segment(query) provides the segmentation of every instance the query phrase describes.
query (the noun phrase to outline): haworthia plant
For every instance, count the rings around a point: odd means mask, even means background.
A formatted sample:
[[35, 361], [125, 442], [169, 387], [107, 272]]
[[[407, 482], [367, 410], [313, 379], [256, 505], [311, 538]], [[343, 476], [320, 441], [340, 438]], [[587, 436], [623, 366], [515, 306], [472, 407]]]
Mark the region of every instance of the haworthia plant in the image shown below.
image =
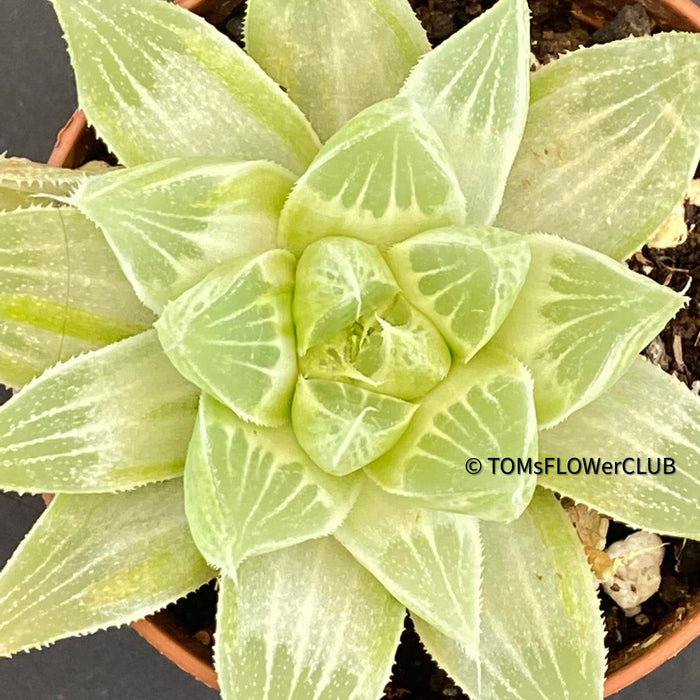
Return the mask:
[[[250, 0], [245, 30], [250, 57], [202, 20], [160, 0], [53, 0], [68, 41], [82, 108], [125, 167], [81, 174], [5, 158], [0, 167], [0, 379], [25, 388], [0, 411], [0, 487], [23, 492], [57, 491], [57, 499], [0, 575], [0, 655], [137, 618], [220, 576], [215, 661], [224, 700], [377, 700], [389, 674], [405, 608], [410, 609], [424, 644], [475, 700], [602, 699], [605, 650], [595, 587], [580, 543], [552, 490], [640, 528], [700, 539], [699, 398], [635, 356], [685, 302], [684, 297], [626, 270], [618, 261], [647, 241], [674, 206], [700, 154], [700, 84], [700, 37], [676, 34], [628, 40], [568, 55], [530, 76], [526, 2], [503, 0], [432, 52], [406, 0], [322, 2]], [[584, 458], [674, 461], [674, 473], [590, 476], [551, 473], [541, 465]]]

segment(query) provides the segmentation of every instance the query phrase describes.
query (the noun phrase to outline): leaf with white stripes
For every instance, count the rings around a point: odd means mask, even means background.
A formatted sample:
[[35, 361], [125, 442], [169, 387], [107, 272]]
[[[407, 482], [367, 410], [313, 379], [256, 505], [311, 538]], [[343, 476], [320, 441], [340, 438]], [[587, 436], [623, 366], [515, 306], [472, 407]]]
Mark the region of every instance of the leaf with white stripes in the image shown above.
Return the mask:
[[387, 253], [388, 263], [403, 292], [412, 303], [430, 318], [462, 361], [468, 361], [492, 337], [511, 309], [524, 282], [530, 260], [529, 246], [522, 236], [491, 227], [482, 226], [465, 228], [451, 227], [419, 234], [393, 246]]
[[276, 247], [278, 218], [294, 177], [282, 167], [262, 161], [244, 162], [205, 158], [183, 158], [166, 160], [126, 169], [115, 170], [86, 180], [69, 200], [101, 228], [132, 285], [145, 304], [159, 313], [164, 305], [199, 281], [218, 264], [234, 257], [257, 253]]
[[399, 290], [389, 268], [376, 247], [355, 239], [337, 236], [317, 241], [305, 250], [298, 262], [293, 306], [299, 354], [303, 355], [312, 346], [328, 340], [337, 332], [350, 326], [363, 315], [373, 311], [396, 295]]
[[509, 171], [515, 157], [525, 125], [528, 110], [530, 47], [528, 6], [525, 0], [501, 0], [495, 5], [424, 57], [412, 72], [400, 94], [408, 97], [418, 105], [427, 119], [443, 140], [456, 171], [466, 202], [466, 222], [476, 224], [489, 224], [493, 222], [501, 202]]
[[632, 38], [567, 54], [533, 74], [531, 106], [522, 145], [511, 172], [497, 224], [518, 232], [546, 232], [558, 234], [621, 260], [638, 250], [667, 219], [688, 185], [700, 156], [700, 86], [696, 78], [700, 70], [700, 37], [690, 34], [662, 33], [652, 37]]
[[24, 158], [6, 157], [0, 154], [0, 211], [11, 211], [15, 209], [47, 204], [51, 203], [50, 195], [66, 196], [85, 176], [81, 171], [54, 167], [41, 163], [36, 163]]
[[291, 98], [306, 114], [322, 140], [329, 138], [346, 122], [364, 108], [396, 94], [420, 56], [431, 49], [426, 35], [412, 9], [405, 0], [337, 0], [320, 3], [316, 0], [249, 0], [245, 27], [246, 49], [265, 71], [286, 89]]
[[314, 462], [328, 473], [343, 476], [363, 467], [374, 460], [395, 444], [405, 430], [417, 406], [400, 399], [370, 391], [341, 381], [332, 381], [317, 379], [306, 379], [302, 376], [298, 381], [293, 400], [291, 414], [294, 431], [301, 446]]
[[301, 175], [319, 148], [318, 139], [301, 111], [246, 53], [203, 19], [172, 4], [156, 0], [51, 0], [66, 37], [76, 77], [79, 104], [121, 163], [130, 166], [170, 157], [213, 156], [242, 160], [269, 159]]
[[482, 554], [478, 520], [470, 516], [420, 508], [379, 488], [365, 478], [358, 500], [343, 524], [334, 535], [402, 604], [431, 623], [445, 634], [460, 641], [475, 652], [479, 647]]
[[476, 664], [473, 649], [443, 635], [425, 621], [414, 616], [415, 627], [428, 652], [474, 700], [602, 700], [606, 653], [604, 645], [604, 630], [594, 579], [576, 533], [563, 509], [553, 495], [538, 489], [526, 512], [515, 522], [506, 525], [482, 521], [479, 526], [484, 550], [481, 615], [482, 635]]
[[[677, 380], [640, 356], [621, 380], [598, 399], [573, 415], [557, 427], [540, 432], [540, 458], [559, 458], [563, 469], [571, 457], [580, 460], [572, 463], [576, 469], [585, 459], [589, 473], [559, 475], [553, 470], [539, 477], [539, 484], [572, 498], [633, 527], [673, 536], [700, 539], [700, 399]], [[605, 462], [611, 462], [608, 475], [600, 469]], [[646, 473], [634, 473], [638, 466]], [[622, 463], [615, 469], [614, 462]]]
[[49, 370], [32, 382], [0, 409], [0, 489], [22, 492], [95, 493], [130, 489], [151, 482], [182, 476], [188, 443], [195, 421], [198, 393], [173, 367], [161, 349], [154, 330], [72, 359]]
[[387, 491], [409, 498], [416, 504], [428, 508], [451, 511], [493, 520], [508, 521], [518, 517], [528, 504], [535, 487], [534, 476], [526, 474], [506, 474], [493, 470], [489, 458], [526, 459], [537, 455], [537, 430], [530, 375], [520, 363], [503, 353], [485, 349], [466, 365], [456, 364], [445, 380], [423, 399], [407, 430], [394, 447], [365, 469], [366, 474]]
[[290, 404], [297, 377], [296, 351], [291, 309], [295, 262], [294, 256], [287, 251], [276, 249], [257, 256], [246, 256], [232, 261], [216, 269], [201, 282], [167, 305], [156, 326], [161, 344], [171, 361], [182, 375], [226, 405], [244, 419], [261, 425], [274, 426], [289, 420]]
[[67, 207], [33, 207], [0, 213], [0, 383], [20, 387], [52, 365], [85, 351], [95, 349], [146, 330], [153, 322], [153, 315], [136, 297], [100, 231], [77, 210]]
[[188, 453], [185, 474], [185, 494], [187, 515], [195, 542], [209, 563], [235, 578], [238, 565], [246, 559], [331, 533], [343, 520], [355, 499], [360, 482], [354, 477], [339, 478], [327, 474], [315, 465], [298, 445], [290, 426], [263, 428], [246, 423], [224, 406], [205, 394], [202, 398], [197, 422]]
[[323, 538], [249, 560], [241, 568], [237, 583], [224, 575], [220, 589], [214, 659], [224, 700], [374, 700], [380, 696], [388, 680], [403, 625], [404, 608], [332, 538]]
[[553, 236], [535, 234], [528, 237], [533, 258], [525, 284], [511, 312], [493, 339], [493, 343], [519, 359], [533, 372], [538, 421], [541, 427], [550, 427], [593, 400], [618, 380], [631, 364], [638, 353], [653, 339], [684, 304], [683, 296], [627, 269], [624, 265], [590, 249]]
[[184, 511], [182, 481], [178, 479], [163, 484], [151, 485], [124, 494], [58, 495], [16, 551], [0, 574], [0, 657], [51, 644], [57, 640], [135, 621], [162, 608], [201, 586], [214, 576], [198, 552], [190, 535]]
[[328, 141], [294, 188], [283, 210], [280, 221], [280, 236], [285, 245], [297, 255], [310, 243], [326, 236], [347, 235], [384, 247], [427, 229], [465, 222], [465, 201], [447, 152], [439, 137], [414, 104], [405, 98], [394, 98], [369, 107], [346, 124]]

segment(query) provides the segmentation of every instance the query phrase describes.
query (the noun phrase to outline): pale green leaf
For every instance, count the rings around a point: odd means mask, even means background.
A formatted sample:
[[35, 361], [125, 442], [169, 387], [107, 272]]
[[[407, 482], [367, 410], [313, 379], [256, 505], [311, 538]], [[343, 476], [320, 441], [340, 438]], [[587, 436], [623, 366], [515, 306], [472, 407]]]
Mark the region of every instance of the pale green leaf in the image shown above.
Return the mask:
[[21, 158], [0, 156], [0, 211], [11, 211], [18, 208], [49, 204], [51, 195], [65, 196], [78, 184], [85, 175], [79, 171], [54, 167]]
[[350, 327], [339, 332], [326, 343], [315, 346], [300, 360], [299, 365], [303, 376], [351, 382], [373, 391], [386, 394], [409, 401], [422, 397], [446, 377], [451, 367], [452, 359], [449, 349], [438, 331], [429, 319], [408, 303], [402, 295], [397, 295], [386, 305], [361, 317]]
[[306, 249], [300, 259], [297, 268], [294, 298], [294, 316], [299, 354], [303, 355], [312, 346], [328, 340], [337, 332], [350, 326], [364, 314], [373, 311], [399, 292], [395, 280], [377, 248], [361, 241], [343, 237], [328, 237], [313, 244]]
[[481, 642], [478, 651], [446, 637], [421, 619], [414, 617], [415, 627], [429, 653], [474, 700], [602, 700], [605, 665], [604, 631], [594, 579], [573, 526], [554, 496], [538, 490], [524, 516], [508, 525], [481, 521], [480, 526], [484, 555], [482, 593]]
[[348, 517], [334, 536], [405, 606], [428, 621], [445, 634], [476, 650], [479, 646], [480, 598], [482, 555], [478, 521], [471, 516], [419, 508], [399, 497], [389, 494], [365, 479], [362, 490]]
[[406, 0], [338, 0], [320, 3], [316, 0], [249, 0], [245, 28], [247, 51], [269, 75], [285, 88], [292, 99], [306, 114], [322, 140], [328, 139], [348, 120], [366, 107], [396, 94], [420, 56], [430, 49], [426, 34]]
[[237, 583], [224, 575], [220, 588], [215, 655], [215, 663], [224, 700], [377, 700], [387, 682], [403, 625], [404, 608], [332, 538], [323, 538], [250, 560], [242, 566]]
[[153, 310], [160, 312], [165, 304], [198, 282], [219, 263], [238, 256], [257, 253], [276, 247], [278, 217], [293, 182], [293, 176], [282, 167], [262, 161], [244, 162], [204, 158], [184, 158], [168, 160], [111, 172], [86, 180], [70, 201], [100, 226], [126, 274], [140, 298]]
[[[540, 458], [558, 458], [561, 475], [556, 472], [557, 462], [550, 462], [549, 472], [540, 476], [539, 483], [633, 527], [674, 536], [700, 539], [700, 399], [677, 380], [640, 357], [618, 383], [602, 396], [555, 428], [540, 432]], [[600, 470], [603, 462], [610, 462], [609, 475]], [[575, 471], [580, 465], [581, 473], [577, 475], [566, 473], [568, 467]], [[633, 473], [639, 468], [643, 473]]]
[[525, 125], [528, 107], [530, 42], [529, 37], [529, 10], [525, 0], [500, 0], [492, 9], [488, 10], [423, 58], [413, 71], [401, 92], [417, 104], [444, 142], [456, 171], [466, 202], [466, 222], [476, 224], [491, 224], [500, 205], [508, 174], [516, 154]]
[[94, 493], [129, 489], [182, 475], [188, 442], [194, 425], [198, 396], [197, 390], [177, 373], [161, 350], [154, 330], [140, 335], [70, 360], [49, 370], [32, 382], [0, 409], [0, 489], [22, 492]]
[[281, 164], [300, 175], [318, 150], [318, 139], [300, 110], [245, 52], [203, 19], [176, 6], [157, 0], [51, 0], [64, 30], [76, 76], [79, 103], [104, 140], [122, 163], [129, 166], [164, 158], [190, 156], [223, 156], [240, 160], [267, 159]]
[[530, 260], [529, 246], [522, 236], [498, 229], [483, 226], [465, 228], [451, 227], [419, 234], [392, 247], [387, 254], [388, 263], [402, 290], [410, 301], [430, 318], [462, 361], [467, 361], [492, 337], [511, 309], [524, 282]]
[[100, 231], [76, 210], [68, 207], [33, 207], [0, 213], [0, 382], [17, 387], [22, 386], [47, 368], [76, 354], [103, 346], [145, 330], [153, 322], [153, 315], [137, 299]]
[[523, 140], [508, 181], [498, 225], [519, 232], [551, 232], [623, 260], [649, 240], [681, 198], [700, 158], [700, 39], [699, 35], [662, 33], [652, 37], [632, 38], [567, 54], [533, 74], [530, 111]]
[[232, 261], [216, 269], [201, 282], [169, 304], [156, 324], [160, 341], [167, 355], [182, 375], [229, 407], [244, 419], [262, 425], [273, 426], [289, 420], [290, 404], [297, 377], [296, 352], [292, 319], [292, 295], [295, 261], [294, 256], [287, 251], [276, 249], [257, 256], [246, 256]]
[[518, 517], [530, 501], [535, 485], [532, 475], [513, 473], [509, 475], [493, 470], [489, 458], [526, 458], [537, 454], [537, 430], [530, 375], [517, 361], [501, 353], [485, 349], [467, 365], [455, 365], [445, 380], [423, 399], [407, 430], [394, 447], [365, 469], [366, 473], [381, 486], [390, 492], [410, 498], [413, 502], [424, 507], [457, 512], [484, 518], [507, 521]]
[[206, 583], [214, 575], [199, 554], [191, 538], [184, 513], [182, 482], [178, 479], [162, 484], [152, 485], [122, 494], [58, 495], [16, 551], [0, 575], [0, 657], [50, 644], [62, 638], [90, 633], [107, 627], [128, 623], [154, 612]]
[[543, 428], [554, 425], [594, 399], [619, 379], [643, 347], [647, 345], [683, 305], [685, 297], [627, 269], [624, 265], [582, 246], [549, 235], [532, 235], [527, 237], [531, 247], [532, 260], [525, 284], [511, 312], [493, 339], [493, 343], [521, 360], [533, 372], [538, 421]]
[[465, 201], [447, 152], [439, 137], [414, 104], [405, 98], [395, 98], [370, 107], [351, 120], [327, 142], [293, 190], [283, 210], [280, 221], [280, 236], [285, 245], [298, 255], [309, 244], [325, 236], [347, 235], [384, 247], [427, 229], [465, 222]]
[[370, 463], [395, 444], [405, 430], [417, 406], [390, 396], [380, 394], [343, 382], [314, 379], [307, 380], [300, 376], [294, 395], [291, 412], [292, 422], [296, 437], [302, 447], [315, 463], [329, 473], [343, 476]]
[[314, 464], [298, 445], [290, 426], [263, 428], [243, 422], [234, 413], [205, 394], [202, 398], [197, 423], [188, 454], [185, 475], [186, 509], [194, 539], [208, 562], [235, 578], [238, 565], [246, 559], [331, 533], [342, 521], [354, 502], [359, 481], [351, 476], [342, 479], [328, 475]]

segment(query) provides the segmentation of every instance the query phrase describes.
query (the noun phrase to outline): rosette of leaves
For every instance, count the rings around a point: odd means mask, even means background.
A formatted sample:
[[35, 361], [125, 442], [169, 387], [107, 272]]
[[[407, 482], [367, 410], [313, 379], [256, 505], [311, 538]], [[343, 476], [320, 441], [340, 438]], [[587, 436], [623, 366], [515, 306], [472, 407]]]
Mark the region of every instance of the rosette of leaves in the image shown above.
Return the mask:
[[[158, 0], [52, 0], [68, 40], [83, 110], [124, 167], [83, 174], [7, 159], [1, 170], [0, 380], [21, 390], [0, 412], [0, 486], [9, 491], [58, 494], [0, 575], [0, 653], [6, 655], [139, 618], [220, 576], [215, 658], [223, 698], [377, 699], [388, 678], [406, 607], [430, 652], [473, 698], [601, 698], [605, 663], [602, 623], [593, 579], [580, 544], [553, 490], [632, 525], [671, 535], [700, 538], [700, 400], [638, 354], [685, 302], [683, 297], [628, 270], [620, 261], [640, 247], [665, 220], [690, 178], [700, 151], [700, 37], [670, 33], [576, 51], [530, 75], [528, 9], [523, 0], [504, 0], [433, 51], [405, 0], [249, 0], [244, 52], [195, 15]], [[542, 457], [674, 457], [677, 471], [664, 475], [537, 476], [527, 465]], [[495, 459], [526, 467], [509, 474], [493, 467]]]

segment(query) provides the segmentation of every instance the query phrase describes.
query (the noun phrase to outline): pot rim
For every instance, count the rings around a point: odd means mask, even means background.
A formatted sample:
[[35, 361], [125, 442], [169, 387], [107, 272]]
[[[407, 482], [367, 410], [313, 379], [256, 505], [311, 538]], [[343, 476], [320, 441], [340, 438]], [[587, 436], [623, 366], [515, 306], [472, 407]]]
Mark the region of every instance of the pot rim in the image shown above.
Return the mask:
[[[210, 688], [219, 689], [216, 672], [202, 645], [192, 640], [167, 619], [167, 614], [162, 611], [130, 624], [140, 635], [174, 664]], [[643, 653], [606, 677], [605, 682], [605, 697], [609, 697], [654, 671], [666, 661], [678, 654], [700, 635], [700, 592], [695, 597], [698, 601], [698, 608], [679, 623], [662, 632], [662, 637]], [[76, 149], [86, 140], [88, 129], [87, 120], [82, 110], [77, 109], [65, 126], [59, 131], [54, 148], [47, 162], [54, 167], [73, 167]], [[653, 14], [673, 23], [676, 28], [700, 32], [700, 7], [691, 0], [641, 0], [646, 8]], [[220, 0], [174, 0], [177, 4], [199, 14], [204, 14]]]

